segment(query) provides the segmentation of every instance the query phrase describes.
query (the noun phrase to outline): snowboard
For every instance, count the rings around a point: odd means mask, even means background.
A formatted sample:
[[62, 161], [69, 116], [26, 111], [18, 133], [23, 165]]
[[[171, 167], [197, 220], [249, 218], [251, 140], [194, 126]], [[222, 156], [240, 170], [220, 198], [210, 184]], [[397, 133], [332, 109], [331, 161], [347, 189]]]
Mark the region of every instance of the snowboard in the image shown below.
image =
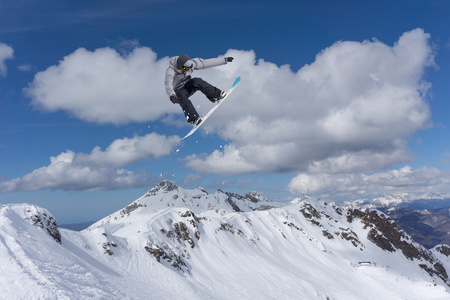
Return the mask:
[[239, 83], [240, 81], [240, 77], [241, 76], [237, 77], [230, 89], [226, 92], [226, 96], [219, 101], [206, 115], [201, 118], [202, 120], [202, 122], [198, 125], [193, 127], [190, 132], [180, 139], [180, 141], [185, 139], [193, 134], [197, 129], [201, 127], [201, 126], [211, 115], [223, 102], [234, 90]]

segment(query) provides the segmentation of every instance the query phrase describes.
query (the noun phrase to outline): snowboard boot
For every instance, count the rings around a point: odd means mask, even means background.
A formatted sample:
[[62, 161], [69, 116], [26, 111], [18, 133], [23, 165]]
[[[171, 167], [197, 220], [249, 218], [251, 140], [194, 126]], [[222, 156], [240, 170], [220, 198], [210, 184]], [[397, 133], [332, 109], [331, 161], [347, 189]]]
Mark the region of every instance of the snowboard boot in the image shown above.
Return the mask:
[[224, 98], [226, 98], [224, 97], [228, 94], [224, 91], [221, 91], [219, 95], [219, 97], [212, 98], [213, 102], [218, 102]]
[[202, 120], [199, 116], [198, 118], [193, 120], [187, 121], [194, 126], [199, 126], [202, 121]]

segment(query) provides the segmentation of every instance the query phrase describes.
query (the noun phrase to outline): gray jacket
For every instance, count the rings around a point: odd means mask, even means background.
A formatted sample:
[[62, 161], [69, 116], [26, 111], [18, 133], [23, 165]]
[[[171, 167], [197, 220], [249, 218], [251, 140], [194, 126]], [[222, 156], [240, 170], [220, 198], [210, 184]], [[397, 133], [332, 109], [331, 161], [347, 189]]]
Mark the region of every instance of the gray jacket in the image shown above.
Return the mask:
[[226, 58], [215, 58], [207, 59], [195, 58], [190, 60], [193, 62], [193, 68], [187, 71], [177, 70], [177, 64], [178, 56], [176, 56], [171, 58], [169, 62], [169, 66], [166, 71], [165, 80], [165, 84], [166, 92], [169, 97], [175, 94], [175, 90], [176, 90], [183, 86], [195, 69], [196, 70], [203, 69], [226, 64], [227, 63]]

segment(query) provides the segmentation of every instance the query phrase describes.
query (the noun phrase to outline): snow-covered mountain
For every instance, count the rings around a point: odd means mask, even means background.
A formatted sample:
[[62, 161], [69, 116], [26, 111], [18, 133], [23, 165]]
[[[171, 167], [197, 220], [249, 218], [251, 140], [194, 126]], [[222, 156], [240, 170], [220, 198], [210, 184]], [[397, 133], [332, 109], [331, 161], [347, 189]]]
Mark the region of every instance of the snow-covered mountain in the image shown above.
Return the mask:
[[0, 299], [278, 299], [450, 299], [450, 283], [447, 272], [450, 268], [450, 247], [444, 245], [428, 250], [416, 243], [386, 215], [378, 211], [364, 211], [309, 199], [285, 205], [272, 202], [260, 194], [252, 193], [242, 196], [221, 191], [209, 195], [204, 189], [186, 190], [169, 181], [164, 181], [143, 196], [121, 210], [97, 222], [81, 232], [58, 228], [56, 221], [47, 210], [28, 204], [13, 204], [0, 206]]

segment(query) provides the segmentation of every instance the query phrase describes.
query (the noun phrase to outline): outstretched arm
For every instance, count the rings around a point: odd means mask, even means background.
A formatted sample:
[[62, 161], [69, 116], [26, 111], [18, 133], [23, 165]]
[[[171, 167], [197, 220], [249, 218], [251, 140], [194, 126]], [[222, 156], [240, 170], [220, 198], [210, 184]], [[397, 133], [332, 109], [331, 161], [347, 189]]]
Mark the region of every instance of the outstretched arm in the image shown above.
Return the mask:
[[226, 64], [233, 61], [233, 57], [219, 57], [221, 58], [216, 58], [206, 59], [196, 58], [192, 59], [192, 60], [194, 64], [194, 69], [203, 69], [217, 66]]

